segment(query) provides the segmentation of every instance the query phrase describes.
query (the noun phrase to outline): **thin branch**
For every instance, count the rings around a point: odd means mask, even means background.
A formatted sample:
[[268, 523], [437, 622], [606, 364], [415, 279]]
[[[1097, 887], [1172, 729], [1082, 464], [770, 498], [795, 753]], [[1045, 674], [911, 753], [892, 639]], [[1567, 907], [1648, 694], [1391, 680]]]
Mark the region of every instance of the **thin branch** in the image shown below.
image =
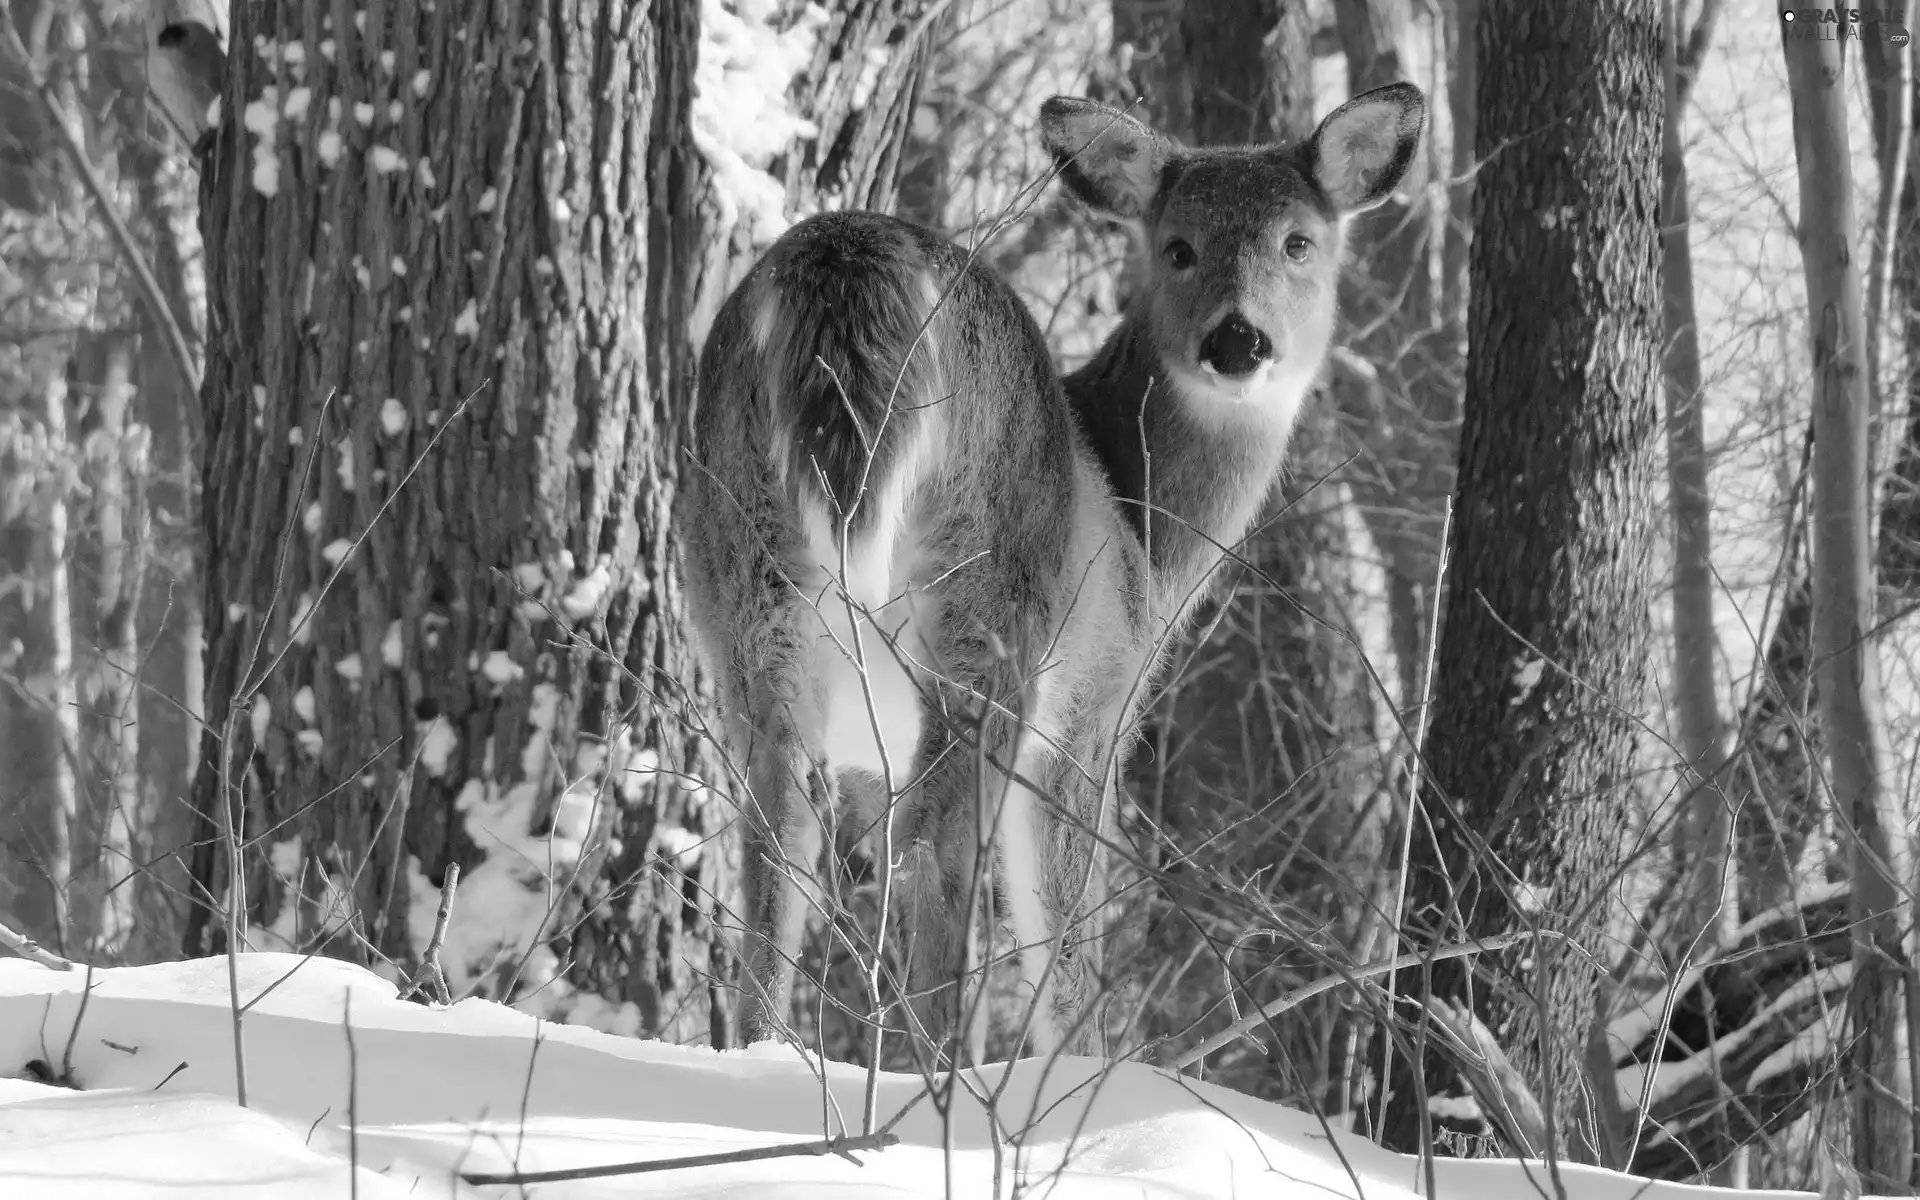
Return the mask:
[[898, 1143], [898, 1136], [886, 1131], [869, 1134], [834, 1138], [807, 1142], [791, 1143], [704, 1155], [538, 1172], [510, 1173], [462, 1173], [463, 1181], [474, 1186], [542, 1184], [687, 1169], [785, 1157], [839, 1155], [858, 1165], [864, 1165], [852, 1156], [854, 1151], [877, 1151]]
[[83, 991], [78, 1010], [63, 1053], [60, 1079], [69, 1086], [72, 1086], [72, 1061], [74, 1048], [89, 1005], [93, 983], [93, 966], [89, 963], [86, 967], [86, 978], [83, 985]]

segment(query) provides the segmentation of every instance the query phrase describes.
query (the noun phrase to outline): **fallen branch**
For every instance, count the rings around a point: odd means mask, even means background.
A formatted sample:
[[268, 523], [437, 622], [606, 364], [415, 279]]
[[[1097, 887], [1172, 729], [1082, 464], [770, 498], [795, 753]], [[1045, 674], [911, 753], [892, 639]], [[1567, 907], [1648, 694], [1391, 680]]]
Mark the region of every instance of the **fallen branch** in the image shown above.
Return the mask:
[[1483, 1119], [1494, 1128], [1516, 1157], [1538, 1157], [1550, 1143], [1544, 1109], [1487, 1027], [1463, 1004], [1457, 1008], [1436, 997], [1429, 997], [1423, 1002], [1436, 1027], [1453, 1046], [1456, 1069], [1478, 1100]]
[[47, 950], [32, 939], [0, 923], [0, 944], [20, 957], [54, 970], [69, 971], [74, 969], [75, 964]]
[[462, 1173], [462, 1181], [475, 1186], [541, 1184], [695, 1168], [785, 1157], [839, 1155], [858, 1165], [864, 1165], [852, 1156], [854, 1151], [883, 1149], [898, 1142], [898, 1137], [892, 1133], [879, 1132], [872, 1134], [833, 1138], [810, 1142], [792, 1143], [696, 1156], [537, 1172], [493, 1173]]

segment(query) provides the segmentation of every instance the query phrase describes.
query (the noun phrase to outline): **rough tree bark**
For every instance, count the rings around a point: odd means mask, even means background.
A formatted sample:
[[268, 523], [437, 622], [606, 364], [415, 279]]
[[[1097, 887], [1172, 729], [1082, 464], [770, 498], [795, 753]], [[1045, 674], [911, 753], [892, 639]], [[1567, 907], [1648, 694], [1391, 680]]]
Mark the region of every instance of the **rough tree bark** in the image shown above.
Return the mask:
[[[919, 70], [918, 5], [882, 1], [763, 26], [717, 2], [577, 0], [483, 10], [402, 0], [361, 24], [339, 9], [274, 0], [235, 8], [224, 125], [202, 176], [210, 303], [204, 470], [209, 733], [195, 793], [205, 846], [193, 864], [201, 883], [224, 899], [230, 870], [214, 843], [224, 803], [243, 832], [246, 920], [297, 945], [411, 965], [449, 863], [464, 867], [444, 964], [459, 985], [503, 995], [538, 994], [541, 1007], [628, 1031], [727, 1040], [730, 785], [695, 697], [669, 522], [702, 323], [766, 228], [768, 204], [884, 203]], [[757, 88], [775, 112], [696, 112], [694, 81], [703, 19], [729, 24], [742, 64], [714, 63], [715, 104]], [[814, 130], [774, 161], [748, 163], [727, 141], [781, 121], [798, 95]], [[223, 932], [203, 907], [186, 939], [192, 954], [218, 947]]]
[[1861, 270], [1852, 249], [1856, 226], [1851, 188], [1841, 41], [1823, 39], [1818, 28], [1781, 21], [1792, 104], [1801, 201], [1800, 235], [1812, 334], [1814, 440], [1809, 535], [1813, 555], [1812, 588], [1813, 670], [1826, 738], [1827, 784], [1835, 817], [1849, 826], [1854, 969], [1849, 1004], [1853, 1161], [1863, 1188], [1907, 1188], [1913, 1170], [1912, 1081], [1907, 1061], [1908, 1031], [1903, 999], [1908, 959], [1902, 933], [1912, 914], [1906, 891], [1912, 878], [1910, 835], [1887, 774], [1889, 762], [1873, 628], [1869, 374]]
[[[1438, 658], [1423, 814], [1432, 828], [1416, 832], [1405, 919], [1416, 944], [1540, 927], [1568, 938], [1402, 974], [1402, 996], [1464, 1003], [1488, 1026], [1541, 1104], [1557, 1154], [1592, 1162], [1609, 1141], [1610, 1097], [1590, 1105], [1582, 1065], [1595, 1010], [1596, 956], [1607, 897], [1623, 855], [1622, 820], [1636, 743], [1629, 712], [1645, 680], [1660, 337], [1658, 226], [1661, 32], [1657, 8], [1626, 0], [1550, 10], [1519, 0], [1488, 0], [1478, 11], [1478, 178], [1470, 266], [1470, 340], [1452, 566]], [[1395, 1055], [1383, 1135], [1396, 1148], [1420, 1150], [1425, 1095], [1451, 1090], [1452, 1073], [1433, 1052], [1423, 1064]]]

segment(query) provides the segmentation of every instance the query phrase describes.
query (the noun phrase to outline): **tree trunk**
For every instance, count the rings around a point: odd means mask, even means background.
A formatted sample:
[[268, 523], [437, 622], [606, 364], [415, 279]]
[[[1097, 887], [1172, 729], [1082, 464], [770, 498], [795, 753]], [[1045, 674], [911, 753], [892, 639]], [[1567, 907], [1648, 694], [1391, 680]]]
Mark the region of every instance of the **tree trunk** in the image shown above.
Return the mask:
[[1882, 188], [1897, 187], [1899, 198], [1893, 244], [1886, 249], [1892, 263], [1890, 299], [1907, 369], [1901, 386], [1890, 390], [1882, 407], [1891, 466], [1881, 501], [1877, 559], [1880, 583], [1910, 600], [1920, 589], [1920, 87], [1914, 86], [1911, 68], [1907, 73], [1909, 113], [1905, 126], [1908, 142], [1904, 173], [1895, 170], [1899, 158], [1886, 143], [1902, 126], [1885, 107], [1899, 92], [1899, 75], [1890, 59], [1904, 51], [1911, 67], [1911, 42], [1897, 48], [1884, 41], [1863, 41], [1868, 69], [1885, 85], [1870, 89], [1877, 159], [1882, 163]]
[[91, 923], [87, 956], [93, 963], [126, 961], [137, 931], [137, 871], [143, 848], [138, 684], [143, 671], [136, 622], [146, 578], [150, 541], [146, 526], [146, 435], [134, 421], [133, 337], [115, 333], [93, 338], [101, 370], [81, 433], [89, 446], [91, 506], [79, 542], [89, 568], [87, 639], [80, 708], [91, 855], [85, 894]]
[[1908, 964], [1902, 932], [1911, 915], [1904, 891], [1911, 881], [1911, 852], [1898, 798], [1889, 786], [1887, 734], [1881, 709], [1876, 648], [1867, 636], [1873, 627], [1868, 378], [1861, 272], [1851, 249], [1856, 228], [1851, 190], [1841, 42], [1820, 37], [1832, 30], [1782, 21], [1801, 195], [1801, 240], [1813, 339], [1813, 456], [1811, 508], [1813, 670], [1823, 719], [1833, 812], [1850, 826], [1854, 970], [1849, 1001], [1853, 1158], [1863, 1189], [1907, 1188], [1912, 1171], [1913, 1129], [1906, 1108], [1912, 1095], [1902, 992]]
[[[347, 28], [309, 7], [274, 0], [235, 8], [232, 45], [268, 49], [232, 56], [221, 136], [202, 179], [211, 304], [204, 471], [209, 734], [195, 791], [203, 842], [194, 874], [220, 896], [229, 870], [211, 842], [219, 803], [231, 804], [246, 838], [247, 924], [264, 924], [263, 939], [405, 966], [417, 961], [448, 863], [464, 870], [443, 961], [457, 988], [534, 1002], [543, 1012], [666, 1037], [726, 1039], [732, 808], [687, 648], [668, 514], [682, 457], [698, 338], [746, 253], [776, 233], [780, 205], [884, 203], [920, 65], [910, 6], [889, 2], [773, 28], [691, 0], [498, 7], [473, 20], [450, 7], [403, 0], [381, 22]], [[693, 88], [704, 11], [730, 44], [701, 107]], [[221, 940], [203, 908], [189, 929], [188, 952], [217, 949]], [[811, 110], [789, 113], [787, 95], [811, 97]], [[715, 107], [753, 96], [760, 111]]]
[[[1890, 404], [1883, 368], [1887, 308], [1895, 294], [1899, 231], [1905, 217], [1903, 202], [1909, 180], [1913, 106], [1913, 64], [1910, 39], [1897, 43], [1870, 34], [1859, 41], [1868, 81], [1871, 140], [1878, 166], [1880, 186], [1873, 216], [1871, 257], [1865, 296], [1866, 346], [1870, 411], [1869, 458], [1876, 480], [1885, 474], [1886, 452], [1898, 445], [1898, 436], [1888, 436], [1888, 428], [1898, 429], [1897, 408]], [[1900, 291], [1910, 291], [1914, 282], [1909, 276]]]
[[1689, 799], [1675, 853], [1688, 867], [1683, 918], [1675, 928], [1675, 942], [1709, 953], [1731, 942], [1740, 920], [1736, 874], [1728, 852], [1733, 807], [1725, 771], [1731, 749], [1720, 708], [1715, 668], [1717, 645], [1713, 611], [1715, 585], [1711, 565], [1711, 509], [1705, 441], [1703, 374], [1694, 296], [1691, 218], [1684, 134], [1686, 99], [1709, 39], [1719, 0], [1706, 0], [1696, 32], [1682, 44], [1679, 0], [1667, 0], [1667, 50], [1664, 75], [1666, 116], [1662, 141], [1662, 309], [1665, 334], [1664, 387], [1667, 410], [1667, 461], [1674, 548], [1673, 610], [1674, 670], [1673, 698], [1679, 749], [1686, 765], [1680, 785]]
[[[1405, 920], [1436, 943], [1535, 928], [1562, 934], [1469, 963], [1455, 959], [1402, 975], [1402, 992], [1465, 1004], [1488, 1027], [1540, 1103], [1554, 1145], [1533, 1150], [1594, 1161], [1614, 1099], [1590, 1103], [1582, 1066], [1595, 1012], [1595, 956], [1624, 847], [1622, 825], [1634, 768], [1635, 728], [1622, 714], [1638, 703], [1646, 675], [1652, 504], [1658, 440], [1660, 31], [1657, 9], [1623, 0], [1551, 10], [1517, 0], [1487, 0], [1478, 15], [1478, 155], [1485, 162], [1474, 195], [1467, 378], [1451, 576], [1437, 663], [1423, 811], [1433, 830], [1416, 832]], [[1397, 1053], [1383, 1132], [1392, 1146], [1420, 1150], [1426, 1095], [1446, 1091], [1451, 1075], [1435, 1054], [1415, 1065]]]

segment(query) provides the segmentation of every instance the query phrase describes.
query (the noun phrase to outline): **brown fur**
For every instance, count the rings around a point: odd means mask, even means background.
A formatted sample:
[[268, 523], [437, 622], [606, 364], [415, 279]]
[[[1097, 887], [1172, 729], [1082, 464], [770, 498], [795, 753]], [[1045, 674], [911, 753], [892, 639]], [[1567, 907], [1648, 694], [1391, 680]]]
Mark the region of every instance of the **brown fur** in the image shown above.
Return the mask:
[[[749, 1040], [776, 1036], [787, 1002], [825, 836], [855, 792], [886, 817], [884, 774], [897, 798], [876, 859], [896, 903], [910, 990], [931, 1033], [952, 1032], [977, 861], [994, 870], [1017, 935], [1046, 952], [1023, 955], [1022, 974], [1040, 1006], [1033, 1047], [1087, 1048], [1085, 1008], [1098, 981], [1098, 938], [1072, 932], [1102, 905], [1095, 831], [1110, 829], [1120, 770], [1151, 674], [1228, 546], [1242, 538], [1277, 473], [1298, 406], [1325, 358], [1332, 332], [1343, 217], [1382, 201], [1411, 162], [1425, 106], [1416, 88], [1397, 84], [1351, 101], [1300, 146], [1190, 151], [1099, 105], [1056, 98], [1042, 108], [1042, 132], [1070, 188], [1100, 211], [1134, 222], [1153, 264], [1139, 298], [1094, 362], [1062, 382], [1033, 319], [1005, 284], [944, 239], [904, 221], [869, 213], [823, 214], [790, 229], [721, 308], [702, 356], [696, 451], [674, 522], [687, 559], [691, 616], [726, 709], [730, 746], [745, 765]], [[997, 854], [978, 857], [982, 833], [993, 832]]]

